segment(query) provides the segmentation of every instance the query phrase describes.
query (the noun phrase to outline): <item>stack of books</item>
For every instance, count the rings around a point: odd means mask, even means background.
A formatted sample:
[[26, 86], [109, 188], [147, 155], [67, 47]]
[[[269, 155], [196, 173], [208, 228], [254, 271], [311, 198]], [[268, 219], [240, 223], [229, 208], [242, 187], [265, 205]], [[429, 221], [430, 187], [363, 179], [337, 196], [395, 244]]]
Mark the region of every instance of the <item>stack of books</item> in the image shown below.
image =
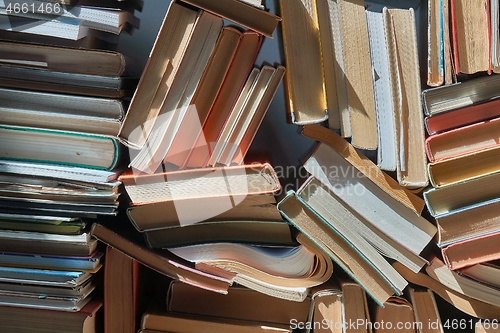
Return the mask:
[[[117, 216], [121, 191], [118, 179], [126, 153], [116, 137], [126, 110], [122, 99], [126, 97], [128, 89], [133, 89], [133, 81], [122, 78], [126, 68], [125, 56], [117, 52], [97, 49], [70, 47], [58, 42], [65, 36], [53, 36], [49, 45], [31, 35], [31, 42], [4, 39], [0, 41], [1, 100], [0, 105], [0, 169], [1, 185], [0, 203], [1, 299], [2, 313], [9, 314], [2, 318], [1, 331], [21, 327], [11, 318], [26, 317], [22, 330], [40, 328], [53, 332], [83, 332], [99, 324], [102, 297], [97, 290], [101, 289], [103, 252], [97, 240], [89, 235], [90, 226], [100, 216]], [[85, 24], [106, 14], [100, 9], [77, 7], [69, 8], [61, 5], [61, 18], [33, 16], [42, 21], [36, 28], [46, 29], [46, 25], [61, 21], [76, 13], [84, 16], [74, 19]], [[133, 14], [108, 8], [110, 19], [126, 22], [121, 17]], [[56, 6], [60, 3], [32, 1], [30, 5], [43, 7]], [[4, 10], [17, 10], [14, 3], [6, 2]], [[35, 32], [28, 29], [21, 33], [28, 35]], [[66, 33], [57, 26], [52, 30]], [[3, 38], [15, 35], [3, 34]]]

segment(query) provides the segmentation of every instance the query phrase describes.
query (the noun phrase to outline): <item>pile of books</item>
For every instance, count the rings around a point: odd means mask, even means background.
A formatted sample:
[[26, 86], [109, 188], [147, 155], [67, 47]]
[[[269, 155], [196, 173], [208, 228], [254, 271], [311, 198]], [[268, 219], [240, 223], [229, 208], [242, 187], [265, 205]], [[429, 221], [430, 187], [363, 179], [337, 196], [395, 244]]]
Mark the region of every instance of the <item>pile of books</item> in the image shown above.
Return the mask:
[[[98, 325], [103, 301], [101, 296], [103, 252], [99, 242], [88, 233], [91, 225], [99, 216], [117, 216], [121, 191], [118, 176], [123, 169], [124, 151], [116, 137], [126, 110], [123, 101], [135, 80], [122, 78], [126, 68], [125, 56], [115, 51], [66, 46], [61, 36], [52, 36], [51, 44], [44, 43], [36, 37], [30, 36], [31, 42], [5, 38], [15, 38], [15, 34], [3, 34], [0, 43], [0, 142], [1, 211], [0, 216], [0, 263], [2, 331], [42, 329], [53, 332], [82, 332]], [[88, 18], [78, 18], [82, 22], [97, 18], [98, 13], [76, 6], [71, 9], [61, 5], [64, 14], [59, 18], [38, 18], [50, 22], [58, 22], [71, 13], [78, 13]], [[60, 3], [32, 1], [32, 5], [53, 6]], [[45, 29], [47, 23], [38, 21], [40, 28]], [[10, 5], [7, 1], [1, 5], [7, 10]], [[123, 14], [116, 10], [117, 19]], [[22, 323], [15, 319], [26, 318]], [[29, 28], [22, 33], [29, 35]]]

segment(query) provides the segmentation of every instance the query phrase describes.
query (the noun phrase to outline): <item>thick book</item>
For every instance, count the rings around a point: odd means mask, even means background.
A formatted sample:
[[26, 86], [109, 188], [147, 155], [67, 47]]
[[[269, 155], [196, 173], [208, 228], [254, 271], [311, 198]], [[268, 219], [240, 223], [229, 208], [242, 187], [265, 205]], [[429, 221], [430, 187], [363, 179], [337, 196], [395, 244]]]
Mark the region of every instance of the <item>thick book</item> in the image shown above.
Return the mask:
[[140, 308], [141, 298], [146, 295], [139, 295], [140, 287], [139, 280], [141, 265], [135, 260], [111, 246], [106, 248], [104, 271], [104, 294], [103, 298], [104, 306], [104, 332], [109, 333], [118, 332], [129, 333], [133, 333], [137, 332], [141, 315], [140, 312], [145, 310]]
[[472, 105], [446, 112], [440, 113], [431, 117], [426, 117], [425, 122], [427, 132], [431, 135], [451, 130], [468, 125], [500, 117], [500, 99], [495, 99], [490, 101], [485, 101], [482, 103]]
[[42, 129], [31, 127], [20, 126], [0, 125], [0, 140], [3, 144], [0, 150], [0, 158], [8, 160], [55, 164], [64, 164], [73, 166], [100, 169], [103, 170], [111, 170], [117, 165], [120, 155], [120, 144], [115, 137], [110, 136], [48, 129]]
[[420, 324], [419, 328], [421, 333], [444, 333], [444, 330], [439, 311], [433, 291], [427, 288], [420, 288], [408, 287], [409, 300], [413, 306], [415, 317], [415, 322]]
[[[402, 246], [390, 238], [353, 210], [342, 201], [335, 191], [331, 191], [327, 186], [323, 184], [312, 175], [297, 191], [297, 195], [311, 208], [324, 218], [332, 227], [345, 235], [357, 247], [361, 246], [365, 248], [364, 254], [374, 259], [376, 263], [382, 259], [378, 255], [378, 251], [387, 257], [399, 261], [417, 273], [426, 263], [426, 260], [410, 251], [406, 247]], [[381, 270], [382, 274], [389, 273], [392, 269], [387, 267]], [[371, 247], [378, 249], [375, 251]], [[367, 247], [366, 241], [369, 243]]]
[[125, 112], [121, 101], [116, 99], [110, 99], [46, 93], [22, 90], [0, 89], [0, 123], [10, 125], [43, 128], [66, 131], [70, 131], [115, 136], [118, 132]]
[[399, 263], [395, 262], [393, 265], [408, 281], [416, 285], [430, 289], [436, 294], [449, 303], [461, 311], [475, 317], [489, 319], [497, 319], [500, 312], [500, 307], [476, 299], [462, 293], [456, 291], [446, 286], [422, 272], [414, 273]]
[[500, 172], [500, 163], [498, 162], [500, 157], [500, 146], [473, 152], [469, 154], [441, 161], [428, 164], [428, 168], [429, 178], [432, 186], [436, 188], [448, 186], [494, 174]]
[[406, 248], [415, 255], [419, 255], [432, 239], [436, 232], [436, 228], [433, 224], [404, 205], [392, 196], [385, 189], [378, 186], [370, 179], [371, 175], [368, 169], [358, 169], [354, 166], [335, 150], [324, 144], [319, 144], [313, 154], [304, 164], [304, 168], [340, 198], [350, 209], [358, 214], [374, 227], [401, 246]]
[[500, 284], [496, 278], [498, 275], [500, 267], [499, 264], [499, 260], [490, 262], [474, 265], [459, 270], [459, 274], [470, 278], [474, 280], [490, 286], [492, 287], [499, 288]]
[[241, 198], [246, 195], [276, 193], [281, 187], [277, 176], [271, 165], [258, 163], [238, 166], [193, 169], [151, 174], [140, 174], [136, 175], [132, 172], [123, 173], [119, 178], [123, 183], [131, 201], [135, 204], [141, 204], [175, 200], [176, 201], [192, 198], [222, 197], [220, 204], [225, 203], [224, 210], [228, 210], [240, 202], [230, 202], [229, 198], [237, 196]]
[[441, 248], [441, 252], [445, 263], [450, 269], [455, 270], [477, 264], [500, 259], [500, 232], [498, 230], [489, 234], [482, 235], [452, 243]]
[[226, 277], [222, 277], [200, 271], [194, 268], [194, 265], [187, 262], [167, 251], [157, 252], [150, 250], [134, 241], [116, 233], [110, 229], [100, 224], [94, 224], [91, 229], [91, 235], [109, 246], [113, 247], [146, 266], [164, 275], [198, 287], [221, 293], [227, 293], [227, 289], [231, 283], [226, 274], [217, 269], [217, 271]]
[[223, 26], [223, 19], [206, 11], [202, 11], [198, 19], [182, 58], [176, 75], [165, 95], [156, 97], [162, 99], [156, 119], [152, 119], [153, 124], [150, 133], [145, 133], [143, 125], [132, 130], [131, 137], [140, 137], [146, 134], [144, 145], [137, 154], [131, 154], [131, 166], [144, 172], [155, 171], [163, 161], [188, 110], [201, 79], [218, 40]]
[[[237, 204], [225, 210], [228, 198], [219, 197], [191, 198], [180, 200], [171, 200], [148, 204], [140, 205], [132, 205], [127, 208], [127, 215], [129, 219], [138, 231], [161, 229], [167, 229], [173, 227], [184, 226], [203, 221], [207, 222], [214, 221], [244, 220], [245, 219], [259, 221], [281, 221], [282, 217], [276, 207], [276, 200], [273, 194], [257, 194], [253, 195], [248, 195], [236, 196], [233, 200]], [[196, 207], [199, 209], [184, 209], [189, 207]]]
[[500, 221], [500, 217], [498, 214], [500, 207], [500, 202], [497, 200], [490, 200], [474, 206], [463, 209], [456, 213], [452, 212], [447, 214], [443, 214], [436, 217], [436, 223], [438, 230], [437, 244], [441, 247], [454, 243], [497, 232], [499, 229], [498, 224]]
[[[290, 1], [280, 1], [282, 19], [283, 47], [285, 55], [285, 64], [288, 70], [285, 80], [285, 84], [287, 95], [286, 102], [290, 119], [293, 123], [302, 124], [322, 122], [328, 118], [327, 104], [322, 62], [321, 44], [319, 32], [317, 9], [312, 0], [294, 0]], [[301, 52], [305, 47], [309, 52]]]
[[497, 134], [500, 128], [500, 116], [493, 119], [476, 123], [458, 128], [445, 132], [429, 136], [425, 141], [425, 147], [429, 161], [434, 162], [440, 161], [455, 157], [461, 156], [482, 150], [499, 146]]
[[[280, 325], [284, 328], [290, 327], [290, 323], [294, 320], [300, 322], [307, 322], [312, 304], [312, 300], [309, 296], [302, 302], [292, 302], [260, 293], [251, 289], [236, 285], [229, 288], [227, 295], [222, 295], [190, 286], [174, 280], [169, 287], [166, 300], [167, 310], [172, 313], [192, 315], [203, 317], [234, 319], [261, 323], [263, 325]], [[203, 298], [203, 302], [199, 301]]]
[[[123, 74], [126, 64], [125, 57], [120, 53], [113, 51], [52, 46], [42, 44], [7, 41], [2, 40], [0, 43], [0, 52], [1, 56], [0, 63], [4, 64], [40, 68], [53, 71], [104, 76], [119, 76]], [[94, 65], [99, 63], [99, 66]]]
[[379, 272], [349, 240], [342, 235], [327, 225], [325, 221], [316, 213], [310, 209], [298, 199], [294, 192], [289, 192], [285, 198], [279, 202], [278, 207], [286, 219], [308, 237], [310, 241], [315, 243], [350, 276], [363, 287], [370, 296], [380, 304], [381, 304], [397, 291], [381, 276]]
[[347, 99], [349, 108], [350, 116], [352, 140], [352, 145], [358, 148], [374, 150], [378, 145], [378, 138], [373, 84], [372, 79], [372, 72], [370, 55], [368, 29], [364, 5], [364, 2], [359, 0], [353, 1], [338, 0], [338, 5], [340, 28], [342, 39], [342, 46], [344, 58], [344, 69], [347, 85]]
[[[176, 74], [198, 17], [198, 11], [185, 7], [172, 0], [168, 9], [150, 53], [149, 57], [131, 102], [125, 119], [120, 130], [119, 138], [131, 147], [138, 148], [142, 147], [152, 129], [155, 119], [158, 115], [162, 101], [169, 89]], [[143, 133], [131, 134], [139, 128]]]
[[0, 230], [0, 251], [23, 253], [31, 253], [67, 256], [87, 256], [93, 253], [97, 248], [97, 241], [84, 232], [80, 235], [63, 235], [13, 230]]
[[260, 9], [238, 0], [221, 0], [216, 2], [208, 0], [181, 0], [184, 2], [220, 16], [228, 20], [255, 31], [263, 35], [271, 38], [273, 37], [273, 33], [281, 19], [281, 18], [262, 9]]
[[494, 74], [490, 76], [483, 76], [465, 81], [434, 88], [426, 89], [422, 91], [422, 96], [424, 111], [427, 116], [434, 116], [440, 113], [490, 101], [498, 98], [498, 87], [500, 84], [500, 78]]
[[345, 305], [347, 301], [344, 296], [343, 292], [333, 283], [328, 283], [321, 286], [312, 291], [312, 300], [313, 304], [312, 313], [312, 318], [304, 325], [304, 321], [295, 320], [290, 322], [292, 328], [297, 328], [303, 326], [307, 329], [313, 329], [313, 332], [320, 333], [342, 333], [345, 327], [350, 325], [345, 325], [344, 316]]
[[[80, 311], [74, 312], [70, 312], [50, 310], [46, 310], [24, 307], [1, 306], [0, 313], [0, 330], [5, 333], [24, 332], [39, 332], [44, 330], [48, 332], [59, 333], [98, 333], [102, 324], [102, 302], [96, 300], [92, 300], [85, 305]], [[18, 319], [23, 317], [23, 321]]]
[[424, 139], [425, 135], [422, 110], [420, 73], [418, 57], [417, 32], [415, 14], [412, 8], [408, 9], [384, 9], [385, 19], [388, 24], [389, 36], [393, 36], [395, 44], [395, 54], [389, 54], [391, 69], [397, 72], [396, 76], [400, 83], [400, 91], [396, 98], [398, 107], [396, 125], [398, 129], [398, 138], [399, 142], [398, 155], [397, 179], [403, 186], [411, 188], [421, 188], [427, 186], [428, 178], [426, 170], [427, 164], [424, 146]]
[[452, 28], [451, 30], [453, 38], [452, 43], [453, 47], [454, 61], [456, 73], [472, 74], [486, 71], [491, 75], [491, 57], [490, 46], [491, 38], [490, 15], [490, 1], [485, 1], [451, 0], [450, 4], [451, 20]]
[[[415, 316], [413, 306], [409, 301], [401, 297], [392, 297], [384, 303], [384, 306], [377, 306], [374, 312], [373, 319], [374, 323], [385, 323], [387, 327], [398, 327], [398, 332], [405, 333], [417, 333], [417, 327], [415, 324]], [[387, 332], [391, 329], [378, 329], [377, 332]], [[402, 327], [400, 323], [404, 323]]]
[[[364, 323], [372, 322], [370, 320], [370, 315], [367, 297], [365, 290], [357, 283], [343, 277], [339, 282], [341, 289], [343, 301], [343, 318], [346, 323], [352, 323], [362, 319]], [[370, 325], [363, 325], [357, 326], [345, 325], [345, 333], [372, 333], [373, 329]]]
[[431, 188], [424, 191], [423, 196], [431, 215], [438, 218], [443, 214], [455, 214], [467, 209], [498, 201], [499, 191], [497, 183], [500, 178], [500, 173], [492, 173], [494, 174], [485, 175], [474, 179], [466, 180], [448, 186], [437, 188]]
[[203, 266], [206, 271], [210, 272], [210, 268], [223, 269], [233, 275], [233, 281], [239, 284], [268, 295], [292, 301], [303, 302], [308, 295], [310, 288], [321, 284], [330, 278], [333, 271], [333, 264], [324, 251], [302, 234], [297, 234], [298, 245], [281, 247], [267, 246], [256, 246], [233, 243], [198, 244], [190, 246], [168, 249], [173, 253], [195, 263], [197, 268]]
[[390, 27], [385, 17], [386, 12], [375, 12], [367, 10], [366, 15], [370, 45], [370, 49], [371, 61], [373, 69], [377, 75], [373, 80], [378, 136], [377, 159], [377, 164], [382, 170], [395, 171], [398, 167], [399, 144], [398, 140], [399, 124], [396, 123], [399, 117], [399, 113], [397, 97], [400, 88], [395, 71], [392, 68], [396, 67], [397, 63], [393, 63], [396, 59], [390, 54], [395, 55], [395, 42], [392, 36]]
[[[324, 222], [331, 229], [347, 240], [355, 250], [362, 254], [362, 256], [375, 270], [379, 274], [393, 287], [397, 294], [401, 294], [407, 283], [392, 267], [380, 253], [384, 253], [388, 252], [390, 246], [381, 242], [375, 246], [375, 237], [370, 237], [371, 231], [358, 216], [347, 207], [344, 204], [334, 193], [329, 191], [326, 187], [322, 187], [318, 180], [311, 177], [296, 193], [297, 199], [303, 203], [306, 207], [318, 215]], [[403, 261], [415, 271], [417, 271], [424, 265], [425, 261], [421, 259], [415, 263], [410, 260], [406, 260], [398, 259]]]
[[276, 246], [290, 246], [296, 243], [292, 236], [289, 225], [284, 221], [260, 221], [238, 220], [230, 220], [228, 221], [215, 221], [207, 222], [203, 221], [188, 225], [177, 225], [166, 228], [144, 231], [145, 240], [149, 247], [154, 248], [166, 248], [191, 245], [201, 243], [236, 242], [234, 243], [261, 245]]

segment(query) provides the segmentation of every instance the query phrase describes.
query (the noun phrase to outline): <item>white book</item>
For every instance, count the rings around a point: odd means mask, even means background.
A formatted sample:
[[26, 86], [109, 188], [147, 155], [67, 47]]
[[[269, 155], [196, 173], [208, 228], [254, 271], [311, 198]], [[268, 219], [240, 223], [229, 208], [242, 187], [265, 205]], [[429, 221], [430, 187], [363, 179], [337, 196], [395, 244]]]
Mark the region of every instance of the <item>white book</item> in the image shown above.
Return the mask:
[[385, 30], [383, 14], [378, 12], [366, 11], [373, 75], [376, 114], [378, 129], [378, 139], [377, 162], [379, 167], [384, 170], [395, 171], [398, 163], [398, 133], [396, 123], [395, 105], [393, 105], [394, 97], [392, 86], [398, 87], [400, 82], [391, 80], [390, 67], [388, 55], [390, 51], [388, 45], [389, 41]]
[[335, 150], [324, 144], [320, 144], [304, 165], [305, 169], [323, 183], [354, 211], [396, 242], [407, 248], [416, 255], [420, 254], [433, 238], [437, 230], [433, 224], [411, 210], [385, 192], [351, 164]]

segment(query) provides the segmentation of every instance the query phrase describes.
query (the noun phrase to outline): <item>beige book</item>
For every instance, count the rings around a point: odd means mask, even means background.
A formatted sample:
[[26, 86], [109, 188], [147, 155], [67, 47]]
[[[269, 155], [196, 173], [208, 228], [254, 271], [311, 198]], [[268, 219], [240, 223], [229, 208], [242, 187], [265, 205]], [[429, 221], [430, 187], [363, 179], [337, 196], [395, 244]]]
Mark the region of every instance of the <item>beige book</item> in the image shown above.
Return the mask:
[[474, 1], [466, 0], [451, 0], [451, 14], [453, 45], [453, 52], [455, 60], [455, 65], [456, 73], [473, 74], [479, 72], [491, 71], [490, 56], [490, 34], [489, 1], [485, 0], [478, 0]]
[[313, 301], [313, 315], [311, 327], [317, 333], [342, 333], [344, 325], [343, 318], [343, 297], [342, 292], [338, 288], [326, 286], [326, 288], [315, 292], [312, 297]]
[[375, 325], [376, 333], [387, 333], [392, 332], [396, 327], [398, 333], [417, 333], [415, 322], [415, 316], [413, 306], [405, 299], [401, 297], [392, 297], [384, 303], [384, 307], [379, 306], [375, 309], [374, 318], [374, 323], [386, 323], [377, 328]]
[[351, 1], [343, 0], [338, 0], [339, 15], [342, 39], [342, 44], [344, 55], [344, 67], [347, 83], [347, 95], [350, 114], [352, 137], [352, 145], [358, 148], [365, 149], [376, 149], [378, 145], [378, 139], [373, 85], [368, 33], [364, 5], [364, 1], [360, 0]]
[[435, 298], [432, 290], [425, 288], [419, 288], [409, 287], [408, 290], [409, 297], [414, 309], [415, 317], [415, 322], [419, 324], [418, 331], [420, 333], [444, 333], [444, 331]]
[[[198, 16], [198, 12], [180, 5], [172, 1], [163, 22], [138, 85], [119, 133], [119, 138], [130, 147], [141, 148], [145, 143], [148, 136], [152, 129], [155, 119], [158, 115], [162, 99], [167, 93], [175, 76]], [[139, 135], [132, 135], [139, 127], [140, 131]]]
[[442, 18], [443, 26], [442, 30], [443, 38], [443, 43], [444, 79], [444, 83], [447, 85], [451, 84], [457, 81], [456, 74], [454, 68], [452, 53], [452, 46], [450, 36], [450, 0], [442, 0]]
[[323, 66], [328, 114], [328, 120], [329, 128], [334, 129], [340, 129], [342, 133], [346, 132], [344, 125], [345, 119], [341, 119], [345, 113], [341, 113], [339, 103], [339, 96], [340, 92], [336, 85], [345, 86], [346, 82], [336, 82], [343, 76], [336, 73], [341, 70], [337, 63], [337, 55], [335, 49], [335, 43], [339, 43], [339, 36], [338, 7], [336, 1], [328, 0], [316, 0], [316, 7], [318, 18]]
[[401, 107], [398, 119], [400, 145], [399, 150], [399, 164], [397, 170], [397, 176], [399, 183], [406, 187], [413, 188], [425, 187], [428, 183], [427, 169], [427, 160], [424, 141], [425, 137], [421, 97], [421, 86], [418, 56], [416, 25], [414, 10], [410, 9], [384, 9], [389, 28], [393, 30], [396, 48], [397, 64], [396, 68], [401, 86], [400, 97]]
[[360, 323], [361, 320], [363, 324], [370, 322], [370, 316], [366, 294], [366, 293], [359, 284], [346, 280], [341, 281], [341, 286], [343, 301], [344, 322], [346, 326], [345, 329], [345, 333], [371, 333], [373, 328], [369, 325], [359, 325], [353, 326], [349, 323]]
[[489, 149], [481, 150], [465, 155], [452, 158], [437, 162], [431, 163], [428, 166], [428, 171], [431, 184], [437, 188], [457, 184], [457, 183], [474, 179], [484, 176], [500, 172], [500, 147], [494, 147]]
[[317, 14], [314, 0], [280, 0], [280, 4], [282, 19], [283, 46], [285, 54], [285, 63], [288, 70], [285, 79], [286, 96], [288, 111], [292, 122], [298, 124], [318, 123], [328, 119], [325, 85], [322, 64], [322, 57]]

